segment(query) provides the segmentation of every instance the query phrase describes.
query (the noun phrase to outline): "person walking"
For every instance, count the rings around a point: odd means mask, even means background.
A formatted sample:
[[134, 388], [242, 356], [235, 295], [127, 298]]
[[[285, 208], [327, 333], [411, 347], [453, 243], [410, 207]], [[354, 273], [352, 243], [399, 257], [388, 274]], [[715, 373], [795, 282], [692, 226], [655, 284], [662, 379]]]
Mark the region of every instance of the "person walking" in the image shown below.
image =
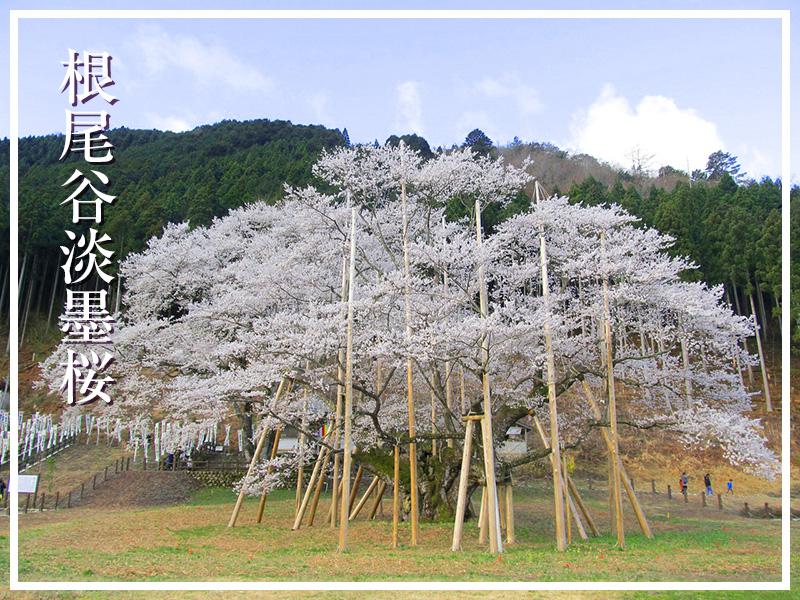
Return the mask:
[[733, 483], [732, 479], [729, 479], [727, 483], [727, 489], [726, 494], [733, 494]]
[[704, 474], [704, 484], [706, 488], [706, 494], [709, 496], [713, 496], [713, 491], [711, 482], [711, 478], [709, 473]]
[[683, 495], [689, 494], [688, 493], [688, 477], [685, 471], [681, 473], [680, 482], [680, 490]]

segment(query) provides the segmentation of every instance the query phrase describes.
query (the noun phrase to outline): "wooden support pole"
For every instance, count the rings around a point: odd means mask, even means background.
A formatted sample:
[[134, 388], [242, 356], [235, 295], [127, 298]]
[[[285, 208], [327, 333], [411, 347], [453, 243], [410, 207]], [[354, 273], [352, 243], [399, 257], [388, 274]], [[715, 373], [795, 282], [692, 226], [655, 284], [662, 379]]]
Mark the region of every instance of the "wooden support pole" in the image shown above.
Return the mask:
[[310, 509], [307, 523], [309, 527], [313, 526], [322, 489], [327, 476], [327, 470], [330, 463], [331, 451], [326, 448], [321, 470], [318, 476], [316, 487]]
[[362, 497], [356, 505], [352, 511], [349, 517], [352, 522], [356, 518], [361, 511], [365, 505], [369, 497], [377, 487], [379, 482], [378, 476], [374, 476]]
[[[611, 324], [609, 290], [609, 279], [607, 273], [604, 273], [602, 282], [603, 296], [603, 313], [605, 348], [606, 377], [608, 398], [608, 416], [610, 424], [610, 442], [609, 453], [612, 458], [612, 494], [614, 513], [614, 523], [617, 540], [617, 545], [621, 550], [625, 547], [624, 524], [622, 509], [620, 464], [619, 455], [616, 408], [616, 398], [614, 372], [613, 347]], [[605, 233], [601, 231], [600, 236], [601, 252], [605, 263], [606, 252], [605, 241]]]
[[292, 529], [295, 530], [299, 529], [303, 517], [309, 502], [312, 491], [319, 476], [323, 458], [327, 451], [327, 448], [322, 448], [319, 453], [306, 489], [300, 505], [296, 511], [295, 520]]
[[[334, 448], [331, 509], [329, 513], [329, 521], [331, 529], [335, 527], [337, 523], [340, 482], [340, 474], [341, 470], [339, 449], [341, 440], [341, 424], [345, 390], [345, 346], [340, 346], [337, 356], [337, 376], [336, 409], [334, 425]], [[341, 303], [344, 305], [348, 297], [348, 280], [347, 257], [343, 254], [342, 261]], [[350, 194], [348, 190], [347, 195], [348, 206], [350, 202]]]
[[[555, 362], [552, 344], [552, 337], [549, 313], [550, 309], [549, 305], [550, 301], [547, 252], [543, 226], [539, 230], [542, 293], [546, 312], [543, 329], [545, 341], [546, 367], [550, 424], [550, 433], [551, 463], [553, 478], [554, 502], [554, 519], [557, 551], [564, 552], [567, 546], [567, 539], [565, 523], [565, 507], [562, 490], [560, 448], [557, 402]], [[535, 199], [538, 205], [542, 200], [542, 189], [538, 182], [534, 182]]]
[[[621, 479], [636, 517], [641, 530], [647, 538], [652, 539], [653, 535], [648, 523], [644, 512], [630, 484], [624, 467], [618, 456], [618, 468], [621, 475]], [[600, 420], [602, 415], [589, 385], [584, 380], [582, 383], [584, 394], [596, 419]], [[606, 428], [600, 428], [601, 434], [608, 450], [611, 452], [612, 444], [609, 433]], [[668, 491], [671, 497], [671, 488], [668, 486]]]
[[486, 487], [484, 484], [482, 488], [479, 518], [479, 544], [485, 544], [487, 541], [488, 525], [487, 496]]
[[345, 404], [343, 417], [344, 425], [343, 467], [342, 480], [342, 501], [339, 528], [339, 535], [338, 552], [344, 552], [348, 550], [349, 517], [350, 505], [346, 500], [350, 493], [350, 472], [352, 461], [352, 439], [353, 369], [353, 330], [354, 308], [355, 268], [356, 240], [356, 211], [353, 207], [351, 212], [350, 249], [347, 325], [347, 339], [345, 371]]
[[561, 461], [562, 475], [562, 487], [564, 499], [565, 511], [565, 520], [567, 541], [568, 545], [572, 543], [572, 537], [571, 516], [572, 518], [571, 504], [567, 484], [566, 486], [567, 471], [565, 454], [562, 453]]
[[514, 544], [516, 540], [515, 537], [515, 523], [513, 497], [513, 486], [510, 482], [506, 484], [505, 498], [506, 504], [506, 544]]
[[463, 534], [464, 519], [466, 507], [466, 499], [472, 450], [472, 440], [474, 429], [474, 419], [467, 419], [466, 423], [461, 465], [461, 471], [459, 481], [453, 538], [451, 549], [453, 552], [461, 550], [461, 546]]
[[373, 504], [369, 512], [368, 516], [368, 520], [373, 520], [375, 517], [385, 492], [386, 485], [386, 481], [380, 481], [378, 487], [374, 496]]
[[599, 531], [594, 521], [588, 508], [584, 502], [572, 478], [568, 476], [567, 479], [567, 483], [574, 501], [584, 518], [591, 531], [593, 536], [599, 536]]
[[[418, 496], [417, 461], [415, 431], [415, 412], [413, 392], [413, 382], [412, 359], [409, 354], [406, 361], [407, 408], [408, 413], [409, 447], [410, 488], [411, 506], [411, 545], [416, 547], [418, 540], [419, 515]], [[401, 196], [403, 224], [402, 232], [404, 263], [404, 299], [405, 321], [405, 340], [410, 342], [412, 333], [411, 326], [410, 274], [409, 241], [409, 229], [407, 205], [406, 180], [401, 179]]]
[[[488, 506], [487, 513], [489, 519], [490, 553], [501, 553], [503, 549], [499, 518], [499, 507], [498, 503], [492, 423], [492, 408], [489, 371], [489, 340], [488, 333], [484, 331], [481, 336], [481, 367], [484, 417], [481, 421], [481, 428], [483, 443], [484, 464], [487, 494], [486, 498]], [[480, 309], [482, 322], [485, 323], [488, 318], [488, 293], [483, 262], [478, 265]], [[482, 245], [481, 205], [480, 199], [476, 198], [475, 205], [476, 241], [479, 251]]]
[[[579, 507], [584, 516], [590, 524], [593, 534], [598, 535], [596, 527], [593, 520], [581, 498], [575, 485], [564, 466], [563, 470], [562, 485], [562, 492], [565, 504], [565, 525], [571, 526], [569, 519], [570, 517], [575, 521], [576, 527], [582, 539], [588, 539], [575, 502], [572, 495], [575, 495], [579, 501]], [[550, 449], [551, 447], [540, 420], [534, 415], [533, 421], [542, 442], [546, 449]], [[551, 451], [550, 458], [553, 462], [553, 453]]]
[[723, 501], [722, 496], [721, 494], [717, 494], [718, 506], [718, 508], [721, 512], [723, 509]]
[[[278, 450], [283, 428], [279, 427], [275, 432], [272, 447], [269, 456], [269, 460], [274, 460], [277, 456]], [[261, 523], [263, 516], [266, 500], [269, 492], [265, 489], [262, 493], [260, 499], [257, 514], [257, 523]], [[272, 473], [272, 468], [271, 465], [268, 469], [268, 473]]]
[[348, 511], [352, 512], [355, 501], [358, 491], [363, 475], [363, 466], [359, 465], [357, 469], [356, 474], [354, 480], [352, 484], [352, 488], [350, 492], [348, 504]]
[[[247, 477], [251, 476], [260, 457], [268, 432], [266, 426], [262, 431], [253, 454], [246, 476]], [[244, 500], [245, 492], [243, 488], [239, 494], [228, 524], [229, 528], [234, 526], [236, 522]], [[287, 378], [282, 378], [276, 393], [276, 401], [281, 397], [287, 382]]]
[[749, 299], [752, 313], [756, 329], [755, 330], [755, 334], [761, 370], [763, 386], [767, 412], [772, 412], [772, 408], [771, 395], [769, 385], [769, 381], [766, 366], [760, 331], [758, 325], [753, 297], [751, 292]]
[[400, 471], [399, 464], [399, 445], [395, 444], [394, 448], [393, 475], [393, 503], [392, 526], [392, 547], [396, 548], [399, 542], [398, 538], [399, 514], [400, 510], [399, 493], [399, 475]]
[[[308, 386], [305, 386], [303, 393], [303, 411], [301, 419], [301, 430], [299, 440], [299, 450], [298, 467], [296, 480], [295, 511], [298, 511], [303, 497], [304, 467], [306, 436], [305, 432], [307, 421], [308, 399], [307, 401], [308, 391]], [[309, 369], [308, 361], [305, 368]]]

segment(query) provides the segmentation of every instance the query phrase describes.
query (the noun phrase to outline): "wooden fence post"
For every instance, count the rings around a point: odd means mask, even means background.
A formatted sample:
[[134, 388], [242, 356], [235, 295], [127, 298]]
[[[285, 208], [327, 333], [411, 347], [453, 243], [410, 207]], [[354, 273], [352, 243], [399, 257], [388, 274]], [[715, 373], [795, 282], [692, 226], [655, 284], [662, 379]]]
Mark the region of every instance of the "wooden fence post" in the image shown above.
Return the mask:
[[84, 496], [84, 483], [81, 483], [81, 487], [80, 498], [82, 500]]
[[71, 489], [68, 493], [67, 507], [68, 509], [71, 508], [71, 498], [72, 492]]
[[630, 481], [631, 487], [634, 492], [635, 492], [635, 487], [634, 480], [631, 476]]
[[721, 512], [723, 509], [723, 502], [722, 495], [717, 493], [718, 507]]
[[651, 479], [652, 493], [655, 494], [657, 493], [656, 488], [656, 483], [654, 479], [652, 481]]
[[744, 505], [744, 513], [746, 517], [750, 517], [751, 516], [751, 512], [749, 506], [747, 502], [745, 502]]
[[54, 510], [56, 510], [58, 509], [59, 497], [59, 491], [56, 491], [55, 497], [55, 501]]
[[106, 466], [104, 470], [104, 477], [103, 481], [107, 481], [108, 477], [108, 466]]
[[30, 500], [30, 494], [26, 494], [26, 500], [24, 508], [24, 513], [27, 514], [29, 506]]
[[92, 489], [95, 490], [96, 488], [96, 484], [97, 474], [94, 474], [93, 478]]
[[130, 457], [127, 457], [126, 464], [126, 469], [124, 470], [129, 471], [130, 469]]
[[[41, 497], [40, 506], [40, 512], [43, 512], [45, 503], [45, 494], [43, 493]], [[35, 505], [34, 503], [34, 507], [35, 509]]]
[[667, 493], [668, 499], [672, 499], [672, 491], [671, 486], [669, 483], [667, 486]]

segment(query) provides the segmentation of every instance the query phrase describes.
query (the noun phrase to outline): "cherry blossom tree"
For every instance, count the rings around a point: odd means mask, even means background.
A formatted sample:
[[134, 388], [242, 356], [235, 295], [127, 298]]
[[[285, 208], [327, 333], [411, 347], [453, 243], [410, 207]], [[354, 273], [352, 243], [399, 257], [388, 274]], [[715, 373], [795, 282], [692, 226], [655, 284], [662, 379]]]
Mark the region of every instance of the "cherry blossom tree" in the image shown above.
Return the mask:
[[[777, 473], [777, 459], [765, 442], [737, 369], [753, 361], [740, 347], [754, 325], [722, 303], [722, 289], [680, 279], [694, 265], [668, 252], [674, 240], [640, 224], [618, 206], [584, 206], [553, 196], [502, 223], [477, 248], [473, 216], [448, 222], [445, 208], [454, 202], [505, 205], [531, 181], [527, 164], [520, 170], [462, 148], [424, 159], [401, 143], [395, 147], [348, 147], [324, 154], [314, 169], [319, 184], [302, 189], [286, 188], [283, 200], [272, 207], [260, 201], [239, 209], [205, 227], [171, 224], [140, 253], [128, 257], [121, 268], [126, 290], [121, 325], [112, 337], [117, 351], [115, 405], [99, 409], [130, 420], [160, 415], [199, 425], [238, 417], [252, 442], [264, 428], [295, 427], [303, 430], [312, 446], [333, 445], [318, 435], [321, 424], [335, 424], [337, 396], [341, 394], [346, 308], [341, 291], [351, 208], [356, 207], [358, 236], [354, 288], [353, 373], [355, 461], [390, 484], [392, 447], [409, 443], [406, 365], [411, 360], [419, 476], [420, 513], [431, 518], [454, 510], [464, 431], [461, 415], [480, 408], [482, 368], [491, 372], [495, 444], [502, 444], [510, 427], [536, 417], [549, 424], [544, 335], [546, 318], [551, 330], [559, 411], [559, 434], [564, 448], [577, 447], [599, 427], [581, 391], [584, 381], [600, 394], [608, 358], [603, 340], [604, 280], [607, 284], [613, 342], [612, 367], [620, 394], [618, 423], [625, 427], [671, 432], [689, 445], [719, 445], [730, 461], [765, 477]], [[288, 483], [300, 460], [313, 461], [313, 451], [262, 462], [241, 486], [252, 494]], [[542, 458], [550, 452], [541, 448], [513, 458], [498, 457], [499, 473]], [[59, 349], [42, 367], [52, 390], [59, 386]], [[549, 302], [543, 301], [540, 233], [547, 241]], [[483, 265], [490, 304], [486, 319], [480, 316], [478, 270]], [[293, 385], [278, 399], [275, 392], [282, 379]], [[407, 225], [408, 270], [404, 268], [404, 218]], [[480, 342], [488, 339], [489, 361], [484, 365]], [[480, 472], [474, 469], [470, 492], [478, 483]]]

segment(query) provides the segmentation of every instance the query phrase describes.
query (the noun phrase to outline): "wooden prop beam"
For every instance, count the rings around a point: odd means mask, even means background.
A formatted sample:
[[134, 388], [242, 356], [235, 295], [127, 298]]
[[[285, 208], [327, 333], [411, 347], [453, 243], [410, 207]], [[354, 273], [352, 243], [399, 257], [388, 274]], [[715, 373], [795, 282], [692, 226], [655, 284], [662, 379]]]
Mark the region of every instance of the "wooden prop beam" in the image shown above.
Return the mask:
[[[270, 460], [274, 460], [277, 456], [281, 435], [282, 435], [283, 427], [279, 427], [275, 432], [272, 448], [269, 457]], [[257, 523], [262, 523], [263, 514], [268, 493], [266, 489], [262, 493], [259, 503], [257, 515]], [[272, 473], [272, 468], [271, 465], [268, 469], [268, 473]]]
[[[548, 265], [546, 243], [543, 227], [540, 227], [539, 233], [540, 245], [540, 259], [542, 294], [546, 309], [546, 315], [543, 329], [545, 341], [547, 383], [550, 423], [550, 449], [551, 447], [554, 499], [554, 519], [557, 551], [564, 552], [567, 547], [567, 540], [565, 518], [565, 508], [562, 489], [560, 446], [560, 438], [558, 428], [558, 418], [555, 363], [549, 314], [550, 299]], [[542, 203], [542, 189], [538, 182], [534, 182], [536, 204]]]
[[[614, 513], [614, 522], [617, 540], [617, 545], [621, 550], [625, 547], [624, 524], [622, 508], [620, 464], [618, 442], [615, 386], [613, 356], [613, 346], [611, 326], [609, 291], [609, 277], [604, 273], [603, 280], [603, 313], [606, 365], [607, 374], [608, 412], [611, 442], [610, 453], [612, 457], [612, 481]], [[600, 237], [601, 252], [604, 258], [606, 256], [605, 235], [602, 231]]]
[[[339, 449], [341, 441], [341, 425], [343, 406], [343, 401], [345, 394], [345, 348], [340, 346], [337, 356], [337, 378], [336, 409], [334, 427], [334, 460], [332, 482], [332, 503], [329, 515], [330, 528], [334, 528], [337, 524], [338, 504], [338, 491], [340, 487], [339, 474], [341, 470]], [[342, 261], [342, 275], [340, 300], [343, 305], [348, 297], [348, 282], [347, 259], [343, 254]], [[349, 192], [348, 194], [348, 205], [349, 203]]]
[[352, 512], [355, 501], [357, 494], [363, 475], [363, 466], [359, 465], [357, 469], [356, 473], [349, 496], [348, 505], [348, 512]]
[[379, 482], [378, 476], [374, 476], [367, 488], [367, 489], [351, 513], [349, 517], [352, 522], [356, 518], [361, 511], [365, 505], [369, 497], [377, 487]]
[[350, 253], [348, 296], [347, 335], [345, 386], [344, 430], [342, 504], [341, 508], [338, 551], [345, 553], [348, 549], [349, 515], [350, 505], [344, 501], [350, 494], [350, 472], [352, 460], [351, 447], [352, 439], [353, 369], [353, 330], [354, 308], [355, 268], [356, 240], [356, 209], [351, 210]]
[[[589, 538], [586, 535], [585, 530], [570, 494], [571, 489], [574, 489], [577, 493], [577, 489], [565, 469], [562, 479], [562, 493], [565, 499], [565, 503], [569, 504], [570, 508], [570, 515], [575, 521], [579, 534], [584, 540]], [[545, 449], [549, 449], [551, 447], [540, 420], [534, 415], [533, 421]], [[592, 518], [581, 500], [581, 509], [587, 521]], [[551, 464], [554, 459], [552, 452], [550, 455]], [[567, 486], [571, 484], [571, 488]]]
[[515, 535], [515, 521], [514, 514], [513, 491], [513, 485], [509, 482], [506, 486], [505, 496], [506, 506], [506, 544], [513, 544], [516, 542]]
[[327, 469], [330, 462], [331, 451], [326, 448], [325, 456], [323, 461], [322, 468], [319, 475], [310, 510], [307, 524], [310, 527], [314, 525], [314, 521], [318, 505], [322, 489], [327, 476]]
[[453, 538], [451, 549], [453, 552], [461, 550], [465, 512], [466, 508], [466, 498], [472, 450], [472, 440], [474, 428], [474, 420], [468, 419], [466, 423], [461, 465], [461, 471], [459, 482]]
[[400, 471], [399, 450], [399, 445], [395, 444], [394, 448], [393, 481], [393, 503], [392, 526], [392, 547], [397, 548], [399, 541], [399, 516], [400, 511], [399, 490]]
[[[260, 457], [268, 432], [267, 428], [264, 428], [259, 438], [246, 474], [246, 478], [251, 476]], [[243, 489], [239, 494], [230, 518], [229, 520], [228, 527], [234, 527], [243, 503], [245, 494]], [[275, 403], [279, 400], [283, 393], [288, 381], [286, 378], [282, 378], [275, 396]]]
[[371, 508], [368, 516], [368, 520], [374, 520], [377, 512], [382, 500], [386, 487], [386, 481], [380, 481], [374, 498], [373, 504]]
[[[643, 533], [647, 538], [652, 539], [653, 535], [646, 518], [645, 514], [631, 485], [628, 475], [620, 458], [617, 456], [619, 470], [622, 478], [622, 482], [631, 504], [634, 510], [639, 526]], [[582, 385], [585, 396], [596, 419], [600, 421], [602, 414], [590, 387], [587, 382], [583, 381]], [[609, 434], [606, 428], [600, 428], [601, 433], [608, 450], [610, 454], [612, 450], [612, 442]]]
[[[408, 417], [410, 484], [411, 508], [411, 545], [416, 547], [418, 539], [419, 516], [418, 497], [417, 462], [415, 431], [415, 412], [413, 390], [413, 380], [412, 359], [409, 354], [406, 361], [407, 405]], [[403, 240], [404, 270], [404, 299], [405, 321], [405, 340], [410, 341], [412, 335], [411, 324], [410, 276], [409, 239], [409, 228], [407, 206], [406, 181], [401, 179], [401, 195], [403, 226], [402, 232]]]
[[324, 457], [329, 449], [323, 447], [320, 451], [316, 461], [310, 478], [300, 505], [296, 512], [295, 519], [292, 529], [295, 530], [299, 529], [302, 519], [304, 515], [310, 499], [312, 491], [314, 488], [320, 473]]
[[[489, 371], [489, 340], [487, 331], [482, 333], [481, 342], [483, 409], [484, 417], [481, 422], [481, 427], [483, 442], [484, 463], [486, 475], [490, 544], [490, 553], [502, 553], [503, 549], [500, 526], [499, 510], [497, 490], [492, 422], [492, 408]], [[486, 283], [484, 266], [481, 261], [478, 268], [479, 290], [481, 319], [485, 323], [488, 318], [488, 292]], [[480, 199], [475, 199], [475, 208], [476, 240], [478, 249], [482, 248], [481, 208]]]

